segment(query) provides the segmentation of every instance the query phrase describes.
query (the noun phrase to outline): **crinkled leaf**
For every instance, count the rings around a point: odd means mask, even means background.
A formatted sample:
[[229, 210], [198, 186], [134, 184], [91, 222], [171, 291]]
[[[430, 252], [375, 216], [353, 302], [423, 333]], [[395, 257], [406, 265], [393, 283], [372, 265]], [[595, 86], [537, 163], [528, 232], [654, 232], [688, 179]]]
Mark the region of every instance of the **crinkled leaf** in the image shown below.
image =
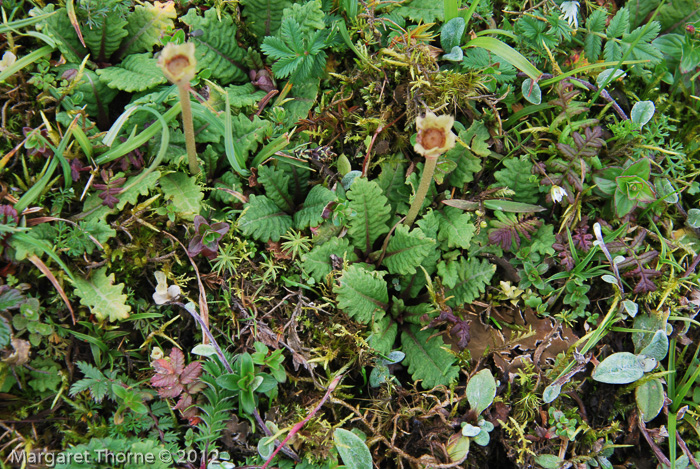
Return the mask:
[[409, 18], [415, 22], [432, 23], [444, 20], [444, 7], [443, 2], [432, 0], [413, 0], [394, 10], [398, 15]]
[[216, 8], [211, 8], [205, 12], [203, 17], [198, 15], [198, 9], [192, 8], [180, 19], [190, 26], [191, 33], [197, 30], [197, 34], [190, 34], [190, 41], [195, 43], [198, 68], [211, 70], [211, 77], [221, 84], [225, 85], [235, 81], [242, 81], [247, 79], [246, 68], [244, 64], [246, 53], [238, 44], [236, 37], [237, 29], [232, 16], [222, 14], [220, 20]]
[[487, 260], [483, 259], [471, 258], [468, 261], [462, 258], [459, 262], [458, 271], [459, 280], [453, 289], [449, 290], [449, 295], [455, 296], [447, 302], [453, 307], [464, 304], [468, 304], [475, 300], [479, 295], [485, 291], [485, 287], [490, 281], [495, 271], [495, 266], [490, 264]]
[[448, 181], [452, 186], [461, 188], [466, 184], [472, 181], [475, 174], [482, 169], [481, 157], [490, 155], [489, 145], [487, 141], [490, 137], [488, 130], [482, 122], [478, 121], [474, 121], [469, 129], [459, 132], [459, 141], [457, 145], [446, 154], [447, 158], [457, 163], [457, 166], [449, 176]]
[[376, 180], [387, 198], [391, 206], [392, 214], [397, 212], [404, 213], [408, 210], [408, 202], [410, 195], [410, 191], [408, 187], [405, 183], [406, 179], [405, 174], [405, 165], [401, 163], [392, 163], [386, 162], [381, 165], [381, 172], [379, 176]]
[[528, 156], [524, 155], [519, 158], [515, 158], [505, 159], [503, 163], [504, 169], [497, 171], [494, 176], [499, 183], [514, 191], [515, 195], [513, 197], [516, 201], [528, 203], [536, 203], [538, 198], [539, 188], [539, 184], [531, 179], [532, 173], [532, 164]]
[[181, 217], [187, 220], [193, 220], [195, 216], [200, 213], [202, 201], [204, 197], [203, 193], [195, 177], [189, 177], [183, 173], [173, 173], [160, 178], [160, 183], [165, 199], [170, 200], [177, 214]]
[[288, 0], [241, 0], [242, 11], [242, 15], [245, 19], [244, 25], [251, 31], [261, 40], [266, 36], [274, 36], [277, 32], [280, 26], [283, 15], [283, 10], [292, 5], [292, 1]]
[[383, 194], [381, 189], [377, 183], [363, 178], [357, 178], [347, 194], [350, 210], [356, 214], [350, 219], [348, 233], [355, 246], [367, 252], [371, 250], [373, 244], [376, 239], [389, 231], [388, 223], [390, 216], [390, 209], [387, 198]]
[[338, 307], [356, 320], [367, 324], [373, 319], [378, 322], [383, 317], [388, 306], [388, 293], [386, 281], [382, 278], [386, 272], [371, 272], [353, 264], [345, 270], [334, 290], [337, 295]]
[[381, 320], [373, 322], [372, 333], [368, 339], [368, 343], [380, 354], [387, 355], [392, 349], [397, 335], [398, 327], [397, 323], [391, 319], [389, 315], [385, 315]]
[[271, 166], [260, 166], [258, 169], [258, 180], [264, 187], [266, 192], [266, 196], [271, 200], [281, 209], [289, 213], [293, 212], [294, 208], [294, 203], [289, 191], [290, 176], [283, 171]]
[[127, 17], [128, 24], [126, 26], [128, 33], [127, 39], [119, 50], [124, 52], [120, 55], [125, 56], [140, 52], [152, 51], [154, 46], [160, 43], [160, 40], [164, 33], [173, 29], [174, 25], [174, 20], [177, 16], [174, 3], [170, 2], [161, 3], [157, 2], [153, 4], [149, 3], [141, 5], [137, 5], [133, 11]]
[[448, 385], [459, 375], [459, 368], [454, 365], [455, 357], [445, 349], [442, 337], [438, 335], [431, 338], [433, 331], [421, 331], [418, 326], [412, 326], [402, 333], [402, 349], [406, 355], [405, 361], [409, 366], [409, 372], [415, 380], [422, 380], [423, 389], [430, 389], [438, 385]]
[[454, 207], [445, 207], [440, 214], [439, 223], [438, 240], [442, 243], [443, 249], [448, 248], [448, 249], [457, 248], [468, 249], [476, 229], [471, 222], [472, 215]]
[[272, 200], [265, 196], [261, 196], [251, 195], [249, 202], [246, 206], [247, 209], [239, 221], [238, 225], [242, 232], [247, 236], [251, 236], [256, 239], [263, 242], [272, 241], [279, 241], [280, 237], [285, 234], [292, 225], [292, 217], [280, 209]]
[[114, 274], [107, 275], [107, 268], [104, 267], [97, 270], [93, 271], [91, 278], [87, 280], [76, 276], [75, 283], [75, 292], [81, 299], [81, 304], [88, 306], [94, 315], [100, 320], [108, 318], [111, 321], [127, 319], [132, 308], [126, 304], [127, 296], [122, 293], [124, 284], [114, 284]]
[[148, 53], [142, 54], [133, 54], [125, 58], [119, 65], [96, 70], [101, 81], [111, 88], [128, 92], [141, 92], [153, 87], [167, 82], [167, 79], [157, 65], [157, 61]]
[[331, 255], [335, 255], [340, 259], [346, 258], [347, 262], [353, 262], [357, 260], [357, 257], [350, 245], [348, 238], [341, 238], [333, 237], [328, 242], [315, 246], [309, 253], [302, 255], [302, 263], [304, 270], [308, 272], [317, 282], [322, 282], [325, 277], [333, 270], [333, 264], [331, 259]]
[[317, 185], [312, 188], [307, 197], [301, 209], [294, 214], [294, 221], [297, 229], [303, 229], [316, 226], [323, 222], [323, 210], [329, 202], [335, 201], [337, 197], [334, 192], [323, 186]]
[[404, 225], [399, 225], [394, 232], [389, 242], [384, 256], [383, 263], [387, 268], [391, 274], [397, 274], [404, 275], [416, 273], [416, 268], [421, 264], [435, 243], [433, 239], [426, 237], [419, 227], [409, 231], [408, 227]]

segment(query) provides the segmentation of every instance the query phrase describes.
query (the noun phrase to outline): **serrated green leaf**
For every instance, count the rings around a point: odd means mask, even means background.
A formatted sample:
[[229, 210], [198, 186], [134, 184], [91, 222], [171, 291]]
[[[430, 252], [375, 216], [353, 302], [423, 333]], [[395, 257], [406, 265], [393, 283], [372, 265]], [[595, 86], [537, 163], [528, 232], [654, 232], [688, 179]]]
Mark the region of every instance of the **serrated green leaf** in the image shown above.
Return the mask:
[[128, 92], [139, 92], [147, 90], [153, 87], [167, 82], [167, 79], [157, 65], [157, 61], [151, 57], [151, 53], [134, 54], [127, 57], [117, 66], [109, 67], [102, 69], [97, 69], [97, 73], [101, 81], [111, 88]]
[[265, 97], [266, 93], [262, 90], [258, 90], [250, 83], [246, 83], [242, 85], [231, 85], [225, 88], [226, 93], [228, 94], [230, 105], [232, 109], [250, 109], [258, 104], [261, 99]]
[[444, 6], [443, 2], [431, 0], [413, 0], [393, 11], [400, 16], [409, 18], [415, 22], [432, 23], [444, 20]]
[[409, 187], [405, 183], [405, 165], [399, 162], [395, 163], [384, 162], [381, 166], [381, 172], [379, 176], [376, 180], [391, 205], [392, 213], [405, 213], [408, 209], [408, 202], [410, 195]]
[[258, 180], [264, 187], [266, 192], [266, 196], [276, 204], [282, 210], [291, 213], [294, 211], [294, 203], [289, 193], [289, 187], [290, 177], [283, 171], [271, 166], [259, 166]]
[[394, 232], [389, 242], [384, 256], [383, 263], [387, 268], [391, 274], [407, 275], [415, 273], [417, 268], [423, 261], [435, 244], [435, 240], [426, 237], [420, 228], [416, 228], [410, 231], [408, 227], [404, 225], [399, 225]]
[[459, 375], [459, 368], [454, 365], [455, 357], [443, 348], [444, 344], [441, 336], [437, 335], [431, 338], [432, 331], [421, 331], [418, 326], [411, 326], [410, 330], [402, 332], [402, 349], [406, 355], [405, 361], [409, 366], [408, 371], [415, 380], [422, 380], [423, 389], [430, 389], [438, 385], [448, 385]]
[[241, 0], [242, 14], [245, 19], [244, 23], [249, 30], [253, 32], [260, 40], [266, 36], [274, 36], [277, 32], [280, 26], [283, 15], [283, 10], [292, 5], [292, 1], [288, 0]]
[[319, 185], [312, 187], [301, 209], [294, 214], [294, 221], [297, 229], [303, 229], [319, 225], [323, 220], [323, 211], [327, 204], [337, 199], [335, 193], [327, 188]]
[[110, 11], [104, 16], [95, 19], [97, 24], [92, 27], [83, 27], [82, 31], [85, 43], [90, 51], [92, 60], [105, 62], [110, 58], [112, 54], [118, 50], [122, 40], [129, 34], [126, 28], [127, 22], [118, 11]]
[[331, 261], [331, 255], [335, 255], [342, 259], [345, 258], [349, 262], [353, 262], [358, 259], [351, 247], [348, 239], [333, 237], [328, 242], [315, 246], [309, 253], [302, 255], [302, 264], [304, 269], [318, 282], [322, 282], [325, 278], [333, 269]]
[[356, 247], [370, 253], [373, 244], [376, 239], [389, 231], [388, 223], [390, 216], [390, 209], [387, 198], [383, 194], [381, 189], [377, 183], [363, 178], [357, 178], [354, 182], [347, 194], [350, 210], [356, 214], [350, 219], [348, 233]]
[[289, 100], [282, 105], [286, 112], [285, 125], [292, 126], [301, 119], [306, 119], [316, 100], [321, 80], [317, 78], [308, 80], [302, 83], [295, 83], [289, 96]]
[[3, 348], [7, 347], [10, 343], [12, 333], [12, 329], [8, 320], [4, 317], [0, 316], [0, 347]]
[[617, 38], [628, 32], [629, 32], [629, 10], [626, 8], [621, 8], [610, 21], [608, 28], [606, 33], [609, 38]]
[[234, 81], [243, 81], [248, 79], [244, 62], [247, 52], [239, 46], [236, 37], [237, 29], [232, 17], [228, 15], [222, 15], [219, 19], [216, 7], [204, 12], [204, 16], [199, 16], [197, 8], [192, 8], [180, 19], [190, 26], [190, 32], [197, 31], [196, 35], [190, 34], [190, 41], [195, 44], [198, 69], [211, 69], [211, 79], [215, 79], [220, 85], [226, 85]]
[[481, 158], [490, 155], [488, 140], [491, 138], [485, 125], [479, 121], [474, 121], [469, 129], [460, 131], [458, 144], [446, 154], [447, 158], [457, 163], [457, 168], [448, 176], [448, 181], [452, 186], [461, 188], [466, 184], [472, 181], [475, 173], [479, 172], [482, 168]]
[[[109, 105], [118, 94], [118, 90], [109, 88], [106, 83], [102, 82], [96, 72], [89, 70], [84, 70], [80, 80], [73, 90], [73, 96], [80, 95], [82, 99], [81, 105], [84, 105], [87, 113], [99, 122], [103, 120], [107, 120], [109, 116]], [[79, 64], [67, 64], [56, 68], [56, 74], [61, 75], [69, 70], [79, 70]]]
[[442, 280], [443, 285], [449, 288], [454, 288], [459, 278], [457, 270], [458, 266], [458, 262], [452, 261], [441, 261], [437, 266], [437, 270]]
[[458, 269], [458, 273], [459, 279], [454, 288], [448, 292], [455, 297], [448, 301], [448, 305], [455, 307], [464, 304], [468, 304], [475, 300], [479, 295], [485, 291], [485, 287], [490, 281], [495, 271], [495, 266], [490, 264], [487, 260], [472, 258], [466, 260], [462, 258], [459, 262]]
[[263, 140], [271, 135], [273, 130], [273, 126], [271, 122], [261, 119], [255, 115], [252, 121], [244, 114], [242, 113], [232, 118], [233, 132], [236, 153], [242, 155], [241, 157], [244, 161], [248, 160], [249, 152], [255, 152], [258, 146]]
[[489, 369], [484, 369], [472, 376], [467, 385], [466, 394], [471, 409], [475, 410], [478, 415], [491, 405], [495, 397], [497, 388], [495, 379]]
[[531, 179], [533, 165], [527, 156], [524, 155], [519, 158], [514, 158], [506, 159], [503, 163], [504, 169], [497, 171], [494, 176], [499, 183], [516, 192], [513, 197], [516, 201], [535, 204], [538, 200], [539, 184]]
[[339, 279], [339, 284], [333, 289], [337, 295], [338, 307], [356, 320], [368, 324], [371, 320], [378, 321], [383, 317], [388, 306], [388, 293], [386, 281], [382, 278], [386, 272], [370, 272], [356, 265], [350, 265]]
[[110, 388], [110, 381], [100, 370], [86, 362], [78, 361], [76, 363], [81, 372], [86, 376], [84, 378], [74, 383], [71, 387], [69, 393], [73, 397], [86, 390], [89, 390], [92, 397], [97, 403], [101, 402], [108, 392]]
[[370, 469], [373, 467], [371, 454], [369, 449], [363, 440], [352, 432], [338, 427], [334, 432], [334, 438], [335, 446], [345, 466], [349, 469]]
[[292, 225], [292, 217], [281, 210], [272, 200], [265, 196], [261, 196], [251, 195], [249, 202], [246, 207], [247, 209], [239, 220], [238, 226], [246, 236], [251, 236], [260, 241], [279, 241], [280, 237], [285, 234]]
[[160, 178], [160, 183], [165, 199], [170, 200], [177, 214], [181, 217], [187, 220], [193, 220], [195, 216], [199, 214], [201, 210], [201, 204], [204, 196], [200, 187], [195, 177], [189, 177], [183, 173], [173, 173]]
[[476, 230], [475, 226], [471, 223], [472, 215], [456, 208], [447, 206], [440, 214], [439, 223], [438, 239], [442, 244], [443, 248], [451, 249], [456, 248], [468, 249], [472, 238]]
[[379, 353], [385, 355], [389, 354], [392, 349], [398, 332], [398, 324], [387, 315], [385, 315], [382, 319], [373, 323], [372, 332], [368, 339], [369, 345]]
[[168, 2], [166, 3], [147, 3], [143, 5], [136, 5], [135, 9], [126, 17], [128, 23], [126, 27], [128, 32], [128, 38], [119, 50], [122, 57], [146, 51], [151, 52], [154, 46], [160, 43], [160, 39], [167, 31], [171, 31], [174, 27], [174, 20], [177, 16], [174, 4]]
[[75, 294], [81, 298], [81, 304], [88, 306], [93, 314], [100, 320], [108, 318], [111, 321], [123, 320], [127, 318], [131, 310], [130, 306], [126, 304], [127, 296], [122, 293], [124, 284], [114, 284], [114, 274], [106, 275], [107, 268], [103, 267], [93, 272], [89, 280], [78, 277], [75, 280]]

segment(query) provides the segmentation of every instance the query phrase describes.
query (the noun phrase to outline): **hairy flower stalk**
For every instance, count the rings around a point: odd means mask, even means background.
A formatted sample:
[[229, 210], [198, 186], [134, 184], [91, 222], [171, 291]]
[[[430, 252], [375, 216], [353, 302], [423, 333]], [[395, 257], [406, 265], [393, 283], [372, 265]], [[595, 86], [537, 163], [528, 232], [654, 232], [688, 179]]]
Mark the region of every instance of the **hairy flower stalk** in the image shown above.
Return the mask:
[[454, 147], [456, 140], [455, 134], [451, 131], [454, 121], [453, 117], [445, 115], [439, 117], [429, 111], [425, 117], [416, 118], [417, 134], [414, 150], [426, 158], [422, 176], [417, 192], [404, 222], [406, 226], [411, 226], [415, 220], [422, 206], [436, 168], [438, 157]]
[[189, 43], [178, 45], [171, 43], [167, 43], [159, 58], [158, 63], [164, 74], [170, 81], [178, 87], [182, 110], [183, 128], [185, 136], [188, 159], [190, 170], [193, 175], [199, 173], [199, 165], [197, 159], [195, 143], [195, 136], [189, 91], [190, 89], [190, 81], [194, 78], [196, 71], [195, 47], [193, 43]]

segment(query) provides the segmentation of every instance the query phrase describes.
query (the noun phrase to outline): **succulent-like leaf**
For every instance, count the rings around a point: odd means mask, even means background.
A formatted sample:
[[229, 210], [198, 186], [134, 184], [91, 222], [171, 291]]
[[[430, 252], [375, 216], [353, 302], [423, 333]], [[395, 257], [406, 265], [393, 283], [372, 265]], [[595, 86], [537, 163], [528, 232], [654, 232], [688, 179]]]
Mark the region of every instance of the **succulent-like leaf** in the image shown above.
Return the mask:
[[432, 337], [432, 331], [421, 331], [418, 326], [412, 326], [402, 333], [402, 349], [406, 356], [405, 361], [409, 366], [409, 372], [415, 380], [422, 380], [423, 389], [429, 389], [439, 385], [449, 385], [452, 380], [456, 379], [459, 373], [459, 368], [454, 365], [455, 357], [444, 349], [444, 343], [440, 335]]
[[100, 320], [108, 319], [114, 321], [126, 319], [131, 311], [131, 307], [126, 304], [127, 296], [122, 293], [124, 284], [114, 284], [114, 274], [106, 275], [107, 268], [103, 267], [93, 272], [90, 280], [76, 277], [75, 281], [75, 294], [81, 298], [81, 304], [88, 306], [94, 315]]
[[183, 173], [174, 173], [161, 177], [160, 183], [165, 199], [170, 200], [177, 214], [181, 217], [188, 220], [192, 220], [198, 215], [201, 210], [201, 203], [204, 196], [200, 187], [197, 183], [195, 177], [189, 177]]
[[167, 79], [157, 65], [157, 61], [151, 57], [151, 53], [133, 54], [127, 57], [117, 66], [109, 67], [97, 70], [99, 76], [101, 81], [111, 88], [128, 92], [141, 92], [160, 84], [166, 83]]
[[195, 43], [197, 63], [200, 69], [206, 68], [212, 71], [211, 77], [224, 85], [228, 84], [234, 81], [242, 81], [248, 78], [246, 68], [243, 64], [246, 54], [245, 50], [239, 47], [236, 37], [237, 29], [230, 15], [222, 15], [220, 20], [217, 15], [217, 9], [213, 8], [206, 11], [203, 16], [197, 16], [197, 8], [192, 8], [180, 19], [190, 26], [191, 33], [197, 30], [197, 34], [191, 34], [191, 41]]
[[369, 449], [363, 440], [358, 436], [352, 432], [338, 427], [334, 432], [334, 440], [336, 448], [345, 466], [349, 469], [368, 469], [373, 467], [371, 454]]
[[458, 271], [458, 275], [459, 279], [454, 288], [448, 292], [455, 297], [448, 301], [449, 305], [454, 307], [463, 304], [468, 304], [475, 300], [479, 295], [485, 291], [485, 287], [490, 281], [495, 271], [495, 266], [490, 264], [487, 260], [472, 258], [466, 260], [462, 258], [459, 262]]
[[388, 244], [383, 263], [387, 268], [391, 274], [397, 274], [404, 275], [416, 273], [416, 268], [421, 264], [435, 243], [434, 240], [425, 236], [420, 228], [416, 228], [410, 231], [408, 227], [404, 225], [399, 225], [394, 232]]
[[323, 210], [328, 203], [335, 201], [337, 197], [334, 192], [323, 186], [317, 185], [312, 188], [307, 197], [301, 209], [294, 214], [294, 221], [297, 229], [302, 229], [319, 225], [323, 220], [322, 216]]
[[596, 381], [611, 384], [628, 384], [638, 380], [644, 375], [644, 366], [636, 355], [629, 352], [617, 352], [607, 357], [601, 362], [596, 367], [592, 374], [592, 378]]
[[467, 385], [466, 393], [471, 409], [475, 410], [477, 414], [481, 414], [485, 409], [491, 405], [495, 397], [497, 388], [495, 379], [489, 369], [484, 369], [472, 376]]
[[347, 196], [350, 201], [349, 208], [356, 214], [349, 222], [348, 234], [352, 238], [354, 245], [366, 252], [371, 251], [374, 241], [380, 236], [389, 231], [388, 223], [390, 216], [390, 209], [387, 198], [383, 194], [381, 189], [377, 183], [363, 178], [358, 178], [353, 183]]
[[635, 389], [635, 399], [642, 418], [644, 422], [648, 422], [654, 419], [659, 414], [663, 407], [665, 399], [665, 394], [661, 380], [657, 379], [653, 379], [642, 384]]
[[302, 263], [304, 270], [308, 272], [317, 282], [322, 282], [327, 275], [333, 270], [333, 264], [331, 259], [331, 255], [337, 256], [341, 260], [345, 257], [348, 262], [356, 261], [357, 257], [351, 247], [348, 239], [333, 237], [328, 242], [315, 246], [309, 253], [302, 255]]
[[377, 322], [383, 317], [388, 306], [388, 293], [386, 281], [382, 278], [386, 272], [371, 272], [355, 265], [350, 265], [339, 279], [339, 285], [333, 288], [337, 295], [338, 307], [356, 320], [367, 324], [373, 319]]

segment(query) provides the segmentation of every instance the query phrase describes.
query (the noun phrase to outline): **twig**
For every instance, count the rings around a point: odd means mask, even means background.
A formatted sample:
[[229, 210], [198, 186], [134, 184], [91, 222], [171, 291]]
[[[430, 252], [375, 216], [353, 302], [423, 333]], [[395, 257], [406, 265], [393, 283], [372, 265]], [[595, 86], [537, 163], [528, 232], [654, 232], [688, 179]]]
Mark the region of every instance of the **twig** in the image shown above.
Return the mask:
[[669, 467], [671, 466], [671, 462], [663, 453], [659, 447], [655, 444], [653, 440], [649, 434], [647, 429], [642, 419], [636, 416], [637, 420], [637, 425], [641, 432], [657, 458], [659, 462]]
[[292, 437], [312, 418], [313, 418], [318, 411], [328, 399], [343, 377], [343, 374], [338, 374], [331, 382], [324, 396], [314, 409], [309, 413], [305, 419], [295, 425], [291, 430], [287, 436], [275, 450], [262, 467], [261, 469], [266, 469], [277, 453], [281, 450], [291, 437]]

